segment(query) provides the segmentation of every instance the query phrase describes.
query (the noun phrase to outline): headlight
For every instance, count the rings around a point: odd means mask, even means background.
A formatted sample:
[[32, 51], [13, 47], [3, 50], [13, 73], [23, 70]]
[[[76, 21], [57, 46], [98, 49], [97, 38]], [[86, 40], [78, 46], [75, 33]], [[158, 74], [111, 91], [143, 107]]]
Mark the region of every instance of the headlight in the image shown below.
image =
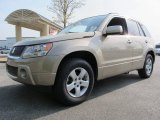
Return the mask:
[[24, 52], [23, 53], [22, 58], [26, 58], [39, 57], [47, 55], [47, 53], [51, 50], [52, 46], [52, 43], [45, 43], [47, 44], [42, 44], [30, 46], [27, 46]]

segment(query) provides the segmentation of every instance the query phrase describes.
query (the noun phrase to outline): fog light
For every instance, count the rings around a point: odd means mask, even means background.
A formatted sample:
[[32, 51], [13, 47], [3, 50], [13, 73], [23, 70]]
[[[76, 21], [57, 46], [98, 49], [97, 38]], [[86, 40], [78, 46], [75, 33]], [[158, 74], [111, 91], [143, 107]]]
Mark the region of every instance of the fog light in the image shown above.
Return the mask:
[[20, 77], [24, 79], [28, 78], [27, 77], [27, 75], [26, 70], [22, 69], [20, 71]]

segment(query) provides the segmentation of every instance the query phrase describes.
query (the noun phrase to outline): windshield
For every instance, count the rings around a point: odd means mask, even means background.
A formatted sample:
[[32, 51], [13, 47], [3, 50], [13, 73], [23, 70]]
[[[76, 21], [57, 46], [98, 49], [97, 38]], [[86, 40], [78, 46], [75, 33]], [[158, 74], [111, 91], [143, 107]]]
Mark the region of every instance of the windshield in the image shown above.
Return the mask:
[[59, 34], [71, 33], [75, 33], [79, 32], [77, 33], [82, 32], [93, 32], [97, 30], [97, 29], [104, 20], [106, 17], [107, 16], [103, 15], [101, 16], [97, 16], [84, 19], [81, 20], [77, 22], [70, 25], [61, 31]]

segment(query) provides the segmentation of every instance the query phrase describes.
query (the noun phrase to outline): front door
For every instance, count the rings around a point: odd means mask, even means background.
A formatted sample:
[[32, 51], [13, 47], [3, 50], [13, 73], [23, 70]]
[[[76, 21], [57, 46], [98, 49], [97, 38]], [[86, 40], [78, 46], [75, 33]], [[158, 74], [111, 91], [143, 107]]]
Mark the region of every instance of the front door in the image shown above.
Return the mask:
[[125, 19], [116, 17], [112, 19], [108, 26], [121, 25], [123, 27], [124, 31], [125, 32], [121, 35], [109, 35], [102, 37], [102, 42], [101, 46], [103, 57], [103, 76], [104, 78], [109, 77], [120, 74], [127, 72], [129, 72], [132, 68], [132, 45], [130, 40], [127, 34], [126, 33], [126, 23]]

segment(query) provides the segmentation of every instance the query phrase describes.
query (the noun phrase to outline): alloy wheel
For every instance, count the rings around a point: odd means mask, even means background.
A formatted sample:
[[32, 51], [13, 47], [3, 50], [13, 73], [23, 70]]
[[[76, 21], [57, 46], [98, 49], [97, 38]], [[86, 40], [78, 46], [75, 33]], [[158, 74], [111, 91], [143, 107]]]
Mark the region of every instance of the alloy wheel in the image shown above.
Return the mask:
[[145, 71], [146, 69], [146, 74], [149, 76], [151, 74], [153, 67], [152, 59], [150, 58], [148, 58], [146, 62]]
[[83, 68], [79, 68], [81, 67], [77, 68], [74, 68], [76, 69], [72, 70], [68, 76], [66, 84], [66, 87], [67, 91], [69, 94], [70, 95], [75, 98], [83, 96], [86, 92], [89, 86], [89, 81], [90, 83], [89, 76], [89, 75], [87, 71]]

